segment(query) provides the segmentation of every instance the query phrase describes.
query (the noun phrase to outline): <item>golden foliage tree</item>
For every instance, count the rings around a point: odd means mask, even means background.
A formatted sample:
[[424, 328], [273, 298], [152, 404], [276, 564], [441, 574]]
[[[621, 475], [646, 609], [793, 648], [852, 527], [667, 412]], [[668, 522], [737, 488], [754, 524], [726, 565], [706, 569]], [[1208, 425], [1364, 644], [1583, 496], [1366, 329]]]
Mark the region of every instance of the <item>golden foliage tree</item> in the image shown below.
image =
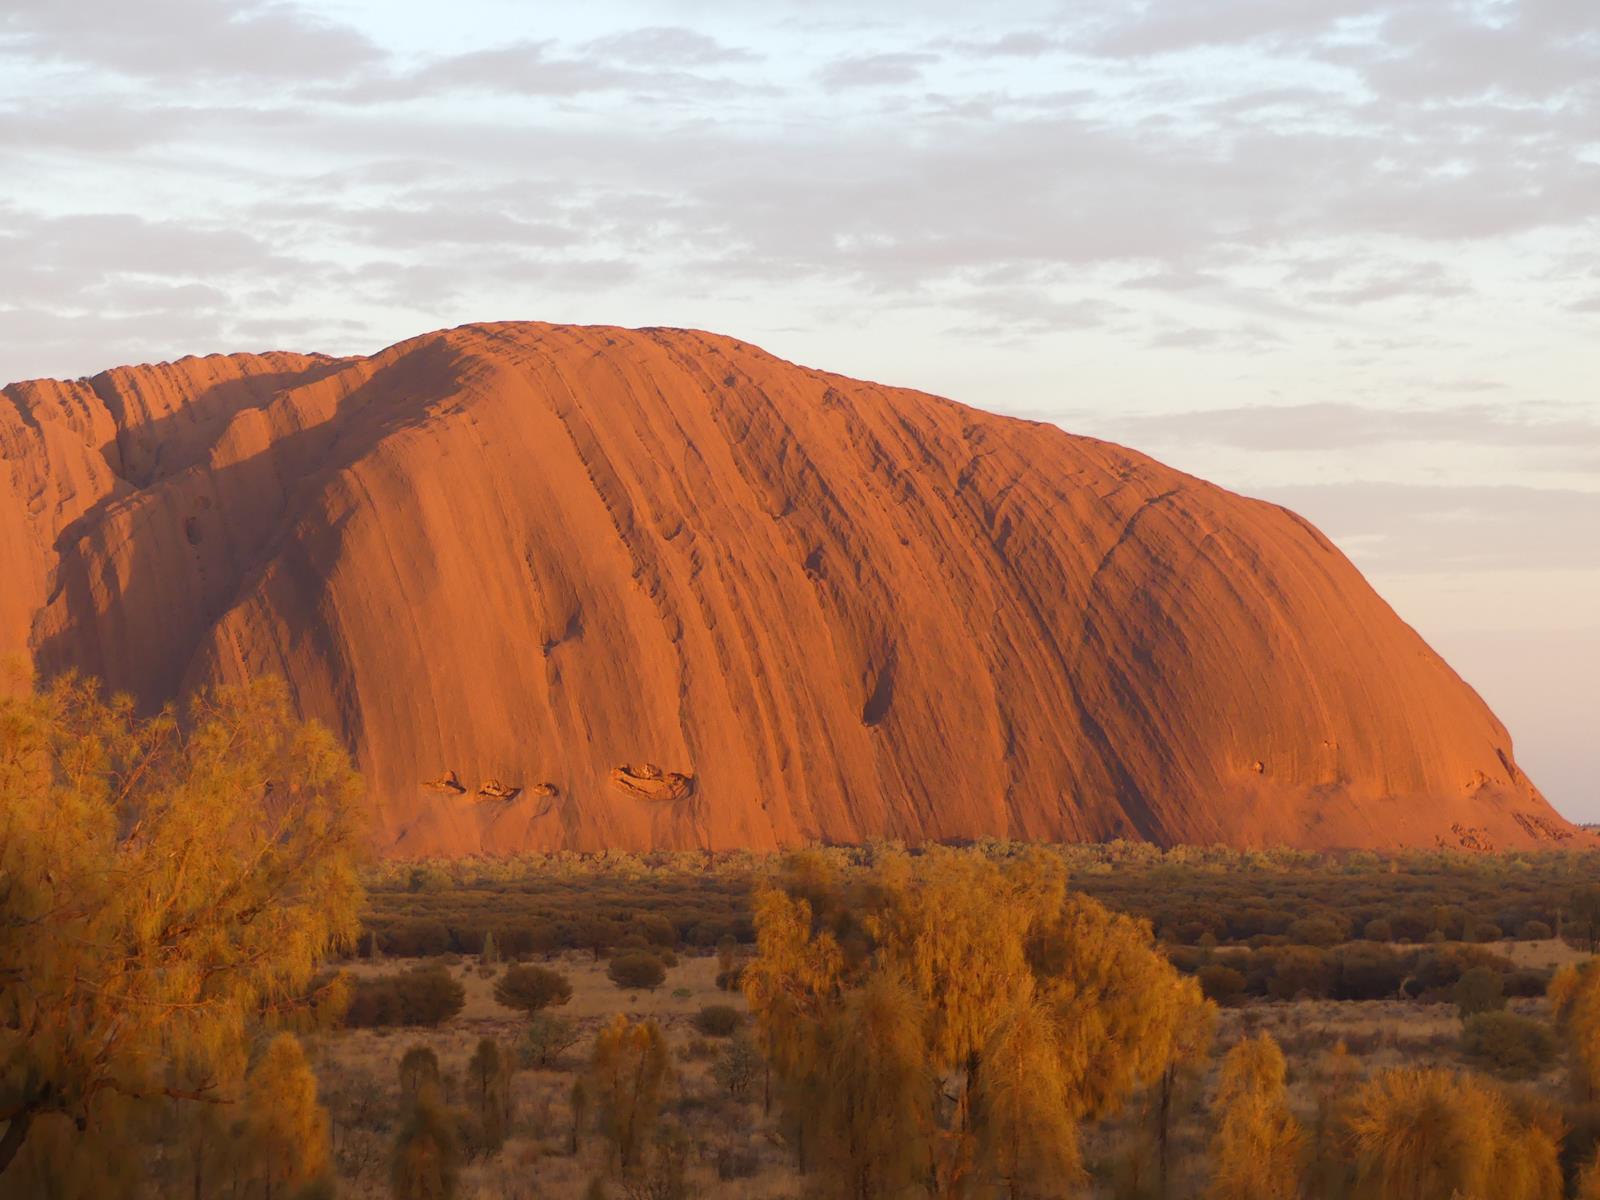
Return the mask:
[[1213, 1146], [1213, 1170], [1208, 1195], [1211, 1200], [1291, 1200], [1303, 1193], [1305, 1135], [1289, 1107], [1285, 1084], [1286, 1064], [1279, 1046], [1267, 1033], [1236, 1043], [1223, 1060], [1214, 1106], [1220, 1115]]
[[865, 1200], [899, 1196], [927, 1176], [932, 1082], [920, 1035], [920, 1012], [910, 991], [889, 975], [877, 974], [845, 1000], [826, 1033], [822, 1115], [823, 1161], [840, 1197]]
[[1373, 1076], [1354, 1098], [1349, 1124], [1356, 1153], [1356, 1194], [1364, 1200], [1453, 1200], [1457, 1197], [1494, 1197], [1498, 1200], [1558, 1200], [1563, 1192], [1554, 1122], [1518, 1117], [1501, 1091], [1476, 1076], [1439, 1069], [1394, 1069]]
[[238, 1085], [248, 1030], [264, 1010], [280, 1009], [304, 992], [320, 958], [355, 936], [362, 889], [357, 878], [359, 781], [330, 733], [294, 718], [282, 683], [268, 681], [201, 694], [181, 723], [171, 712], [140, 720], [125, 697], [106, 701], [94, 684], [68, 676], [33, 694], [0, 698], [0, 1045], [0, 1182], [43, 1123], [57, 1126], [48, 1147], [75, 1154], [108, 1129], [117, 1101], [230, 1099]]
[[1128, 1095], [1157, 1081], [1170, 1063], [1205, 1053], [1215, 1010], [1192, 977], [1180, 975], [1155, 948], [1148, 924], [1111, 911], [1089, 897], [1070, 893], [1030, 939], [1030, 963], [1063, 1034], [1062, 1063], [1077, 1118], [1095, 1120], [1115, 1110]]
[[931, 1071], [954, 1095], [949, 1135], [941, 1140], [935, 1178], [946, 1193], [960, 1189], [971, 1171], [977, 1136], [975, 1104], [985, 1080], [984, 1050], [1013, 1005], [1019, 987], [1032, 978], [1026, 949], [1033, 926], [1058, 906], [1064, 894], [1064, 873], [1038, 870], [1032, 859], [1004, 869], [981, 855], [939, 850], [918, 860], [915, 870], [903, 856], [891, 855], [880, 864], [873, 881], [873, 909], [864, 921], [875, 942], [877, 966], [907, 978], [923, 1010], [925, 1051]]
[[590, 1070], [601, 1128], [612, 1146], [616, 1162], [624, 1171], [640, 1165], [645, 1145], [658, 1118], [662, 1097], [668, 1082], [670, 1063], [665, 1037], [655, 1021], [631, 1022], [625, 1014], [617, 1014], [596, 1036]]
[[265, 1200], [282, 1197], [325, 1174], [329, 1161], [329, 1131], [327, 1115], [318, 1101], [317, 1082], [298, 1039], [288, 1032], [275, 1036], [245, 1081], [244, 1133], [255, 1171], [264, 1186]]
[[[1149, 927], [1068, 891], [1060, 858], [1036, 851], [1001, 865], [975, 853], [936, 848], [914, 859], [887, 853], [868, 876], [848, 887], [810, 858], [757, 895], [757, 955], [745, 969], [744, 986], [772, 1065], [800, 1113], [820, 1111], [827, 1083], [816, 1071], [831, 1019], [877, 976], [886, 975], [908, 989], [919, 1017], [923, 1059], [933, 1096], [920, 1110], [934, 1121], [932, 1187], [941, 1197], [970, 1193], [974, 1186], [1008, 1188], [1021, 1197], [1053, 1169], [1071, 1174], [1077, 1163], [1075, 1124], [1109, 1112], [1134, 1092], [1156, 1083], [1176, 1057], [1202, 1052], [1211, 1009], [1192, 980], [1183, 979], [1153, 948]], [[1001, 1076], [990, 1083], [989, 1054], [1002, 1054]], [[1014, 1032], [1025, 1025], [1035, 1042], [1030, 1045]]]
[[983, 1080], [976, 1099], [977, 1173], [991, 1181], [1008, 1200], [1048, 1200], [1077, 1194], [1083, 1175], [1073, 1097], [1067, 1093], [1068, 1082], [1061, 1069], [1056, 1021], [1028, 989], [1015, 999], [990, 1036], [983, 1053]]
[[[759, 891], [755, 899], [757, 955], [746, 967], [740, 982], [761, 1035], [766, 1070], [763, 1083], [763, 1108], [769, 1112], [772, 1104], [772, 1073], [777, 1072], [789, 1126], [794, 1130], [802, 1171], [806, 1164], [806, 1146], [820, 1111], [823, 1054], [822, 1041], [828, 1019], [840, 997], [845, 968], [843, 951], [830, 930], [814, 928], [811, 901], [772, 887]], [[814, 892], [818, 884], [812, 871], [801, 876]]]
[[1593, 968], [1592, 961], [1581, 965], [1568, 965], [1560, 969], [1550, 982], [1547, 991], [1553, 1013], [1568, 1047], [1570, 1076], [1575, 1096], [1586, 1101], [1593, 1101], [1600, 1093], [1600, 970]]
[[1311, 1067], [1311, 1094], [1315, 1106], [1312, 1126], [1307, 1130], [1310, 1152], [1307, 1174], [1307, 1190], [1314, 1196], [1343, 1196], [1347, 1194], [1350, 1169], [1346, 1132], [1348, 1110], [1362, 1078], [1362, 1069], [1358, 1059], [1350, 1053], [1346, 1043], [1342, 1039], [1316, 1058]]
[[1175, 1109], [1179, 1107], [1181, 1097], [1187, 1097], [1198, 1090], [1198, 1084], [1209, 1059], [1216, 1026], [1216, 1007], [1208, 1003], [1192, 1003], [1192, 993], [1178, 992], [1178, 1015], [1173, 1027], [1169, 1055], [1151, 1092], [1150, 1114], [1155, 1144], [1155, 1184], [1158, 1196], [1168, 1196], [1170, 1180], [1171, 1134]]

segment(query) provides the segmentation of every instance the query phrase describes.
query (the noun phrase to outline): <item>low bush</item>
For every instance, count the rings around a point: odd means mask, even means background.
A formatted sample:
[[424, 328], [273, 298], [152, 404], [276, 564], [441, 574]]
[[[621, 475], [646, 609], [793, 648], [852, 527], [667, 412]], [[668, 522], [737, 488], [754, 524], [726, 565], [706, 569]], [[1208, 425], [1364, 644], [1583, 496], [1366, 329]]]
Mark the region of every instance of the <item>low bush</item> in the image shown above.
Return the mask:
[[1211, 959], [1212, 955], [1208, 952], [1197, 947], [1178, 945], [1166, 946], [1166, 956], [1177, 970], [1190, 974], [1194, 974]]
[[530, 1016], [520, 1047], [520, 1057], [525, 1066], [550, 1069], [558, 1066], [562, 1055], [580, 1039], [575, 1021], [542, 1010]]
[[356, 981], [344, 1019], [346, 1026], [356, 1028], [395, 1026], [436, 1026], [456, 1015], [465, 1003], [465, 988], [442, 964], [427, 964], [396, 973], [374, 976]]
[[1326, 947], [1335, 945], [1345, 940], [1348, 931], [1344, 922], [1332, 914], [1316, 914], [1291, 922], [1287, 932], [1292, 943], [1310, 946]]
[[1551, 1029], [1542, 1022], [1511, 1013], [1498, 1011], [1480, 1013], [1467, 1019], [1462, 1029], [1461, 1048], [1464, 1056], [1480, 1066], [1507, 1076], [1527, 1077], [1539, 1074], [1553, 1062], [1557, 1051], [1557, 1045]]
[[733, 1100], [742, 1101], [752, 1095], [764, 1069], [764, 1061], [754, 1039], [746, 1032], [740, 1032], [728, 1042], [721, 1056], [713, 1066], [713, 1076]]
[[657, 955], [645, 953], [630, 953], [612, 958], [607, 972], [608, 976], [617, 987], [627, 990], [654, 989], [664, 981], [667, 969]]
[[1504, 977], [1503, 986], [1504, 995], [1511, 998], [1532, 998], [1544, 996], [1551, 976], [1550, 971], [1531, 968], [1524, 968], [1509, 973]]
[[507, 968], [504, 974], [494, 987], [494, 999], [504, 1006], [532, 1014], [553, 1006], [565, 1005], [572, 997], [572, 985], [565, 975], [551, 968], [538, 965], [514, 965]]
[[1196, 977], [1205, 995], [1220, 1005], [1229, 1006], [1239, 1003], [1245, 994], [1246, 978], [1241, 972], [1219, 963], [1213, 963], [1200, 968]]
[[1298, 998], [1322, 998], [1328, 994], [1331, 970], [1325, 954], [1316, 948], [1302, 945], [1292, 945], [1260, 952], [1265, 956], [1266, 979], [1265, 990], [1267, 995], [1277, 1000], [1292, 1000]]
[[1416, 962], [1406, 984], [1406, 992], [1414, 997], [1442, 989], [1451, 989], [1465, 972], [1474, 967], [1482, 967], [1503, 974], [1513, 969], [1513, 964], [1504, 957], [1478, 946], [1466, 945], [1447, 945], [1437, 947], [1422, 953]]
[[761, 1161], [759, 1155], [749, 1148], [725, 1147], [717, 1149], [716, 1162], [718, 1178], [724, 1181], [752, 1178], [761, 1171]]
[[1407, 957], [1385, 945], [1357, 943], [1330, 952], [1328, 961], [1331, 971], [1329, 994], [1337, 1000], [1371, 1000], [1395, 997], [1408, 970]]
[[1465, 1020], [1476, 1015], [1497, 1011], [1505, 1007], [1503, 984], [1504, 976], [1488, 967], [1476, 966], [1464, 972], [1454, 986], [1452, 995], [1460, 1016]]
[[688, 1039], [678, 1050], [678, 1057], [684, 1061], [708, 1061], [716, 1058], [719, 1053], [719, 1043], [700, 1036], [695, 1036]]
[[730, 1037], [743, 1023], [743, 1015], [732, 1005], [716, 1004], [702, 1007], [692, 1019], [693, 1026], [701, 1034], [710, 1037]]

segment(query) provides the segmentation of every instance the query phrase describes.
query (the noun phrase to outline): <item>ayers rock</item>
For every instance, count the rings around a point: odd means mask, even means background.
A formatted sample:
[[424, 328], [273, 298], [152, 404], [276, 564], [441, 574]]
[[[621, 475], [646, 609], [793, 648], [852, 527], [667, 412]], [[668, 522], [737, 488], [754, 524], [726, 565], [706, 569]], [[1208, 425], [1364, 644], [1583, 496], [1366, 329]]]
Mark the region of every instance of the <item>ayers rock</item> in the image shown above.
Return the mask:
[[383, 850], [402, 855], [617, 848], [769, 847], [811, 840], [1011, 838], [1323, 847], [1524, 846], [1573, 836], [1515, 764], [1506, 729], [1324, 536], [1290, 511], [1229, 493], [1121, 447], [922, 394], [797, 367], [734, 339], [681, 330], [562, 327], [514, 322], [429, 333], [364, 359], [286, 354], [216, 356], [6, 387], [0, 429], [0, 655], [22, 656], [42, 675], [76, 666], [156, 707], [199, 685], [275, 672], [288, 680], [299, 707], [342, 734], [368, 779]]

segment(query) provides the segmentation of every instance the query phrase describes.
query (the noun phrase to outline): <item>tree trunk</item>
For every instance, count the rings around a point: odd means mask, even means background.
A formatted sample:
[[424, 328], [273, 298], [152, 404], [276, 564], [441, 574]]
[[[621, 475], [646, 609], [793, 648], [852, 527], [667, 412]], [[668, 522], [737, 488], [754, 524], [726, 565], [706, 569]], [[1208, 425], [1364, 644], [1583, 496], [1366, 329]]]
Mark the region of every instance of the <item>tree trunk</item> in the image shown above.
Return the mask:
[[1169, 1127], [1175, 1068], [1170, 1065], [1163, 1071], [1158, 1104], [1157, 1144], [1157, 1194], [1160, 1200], [1166, 1200], [1168, 1190]]
[[33, 1113], [25, 1111], [13, 1117], [8, 1124], [4, 1135], [0, 1135], [0, 1174], [4, 1173], [20, 1150], [28, 1134], [33, 1118]]

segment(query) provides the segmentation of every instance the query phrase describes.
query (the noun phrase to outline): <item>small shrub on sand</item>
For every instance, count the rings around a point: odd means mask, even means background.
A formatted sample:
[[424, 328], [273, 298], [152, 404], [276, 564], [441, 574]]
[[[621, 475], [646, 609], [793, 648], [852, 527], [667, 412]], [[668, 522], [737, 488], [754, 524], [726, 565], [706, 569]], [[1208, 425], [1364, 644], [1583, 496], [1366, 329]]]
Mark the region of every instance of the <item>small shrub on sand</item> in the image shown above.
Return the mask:
[[694, 1028], [703, 1035], [709, 1037], [728, 1037], [735, 1033], [743, 1023], [743, 1015], [731, 1005], [715, 1004], [702, 1007], [692, 1020]]
[[565, 1005], [571, 998], [573, 990], [570, 981], [561, 973], [551, 968], [535, 965], [516, 965], [508, 968], [494, 987], [494, 997], [498, 1003], [531, 1015], [553, 1006]]
[[611, 962], [608, 969], [608, 976], [616, 986], [625, 990], [655, 989], [665, 980], [666, 969], [660, 959], [653, 954], [645, 953], [632, 953], [616, 956]]

